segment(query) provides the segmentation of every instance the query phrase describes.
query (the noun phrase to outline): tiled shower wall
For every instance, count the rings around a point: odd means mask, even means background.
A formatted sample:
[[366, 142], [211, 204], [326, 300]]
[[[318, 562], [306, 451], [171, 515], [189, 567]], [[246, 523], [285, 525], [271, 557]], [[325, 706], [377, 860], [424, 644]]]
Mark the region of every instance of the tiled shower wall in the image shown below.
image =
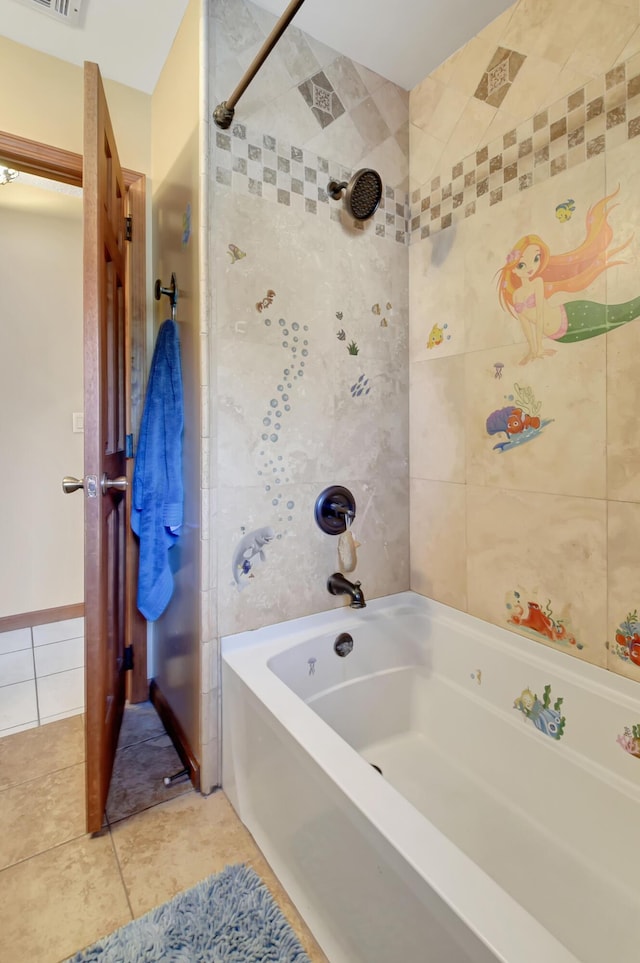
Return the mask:
[[[408, 288], [406, 234], [408, 223], [408, 93], [291, 27], [241, 101], [231, 128], [225, 133], [211, 125], [211, 206], [212, 322], [209, 333], [209, 492], [213, 562], [209, 579], [213, 590], [211, 634], [223, 635], [327, 609], [343, 603], [328, 594], [325, 580], [338, 567], [337, 538], [322, 533], [313, 520], [315, 499], [329, 484], [347, 485], [355, 495], [358, 513], [352, 532], [360, 544], [355, 572], [370, 598], [408, 588]], [[211, 4], [212, 107], [228, 95], [276, 19], [248, 1], [221, 2]], [[345, 179], [359, 166], [378, 167], [386, 184], [383, 204], [375, 219], [358, 227], [325, 192], [330, 177]]]
[[[640, 560], [640, 440], [636, 359], [640, 345], [640, 325], [636, 319], [609, 333], [571, 344], [544, 339], [545, 356], [529, 361], [520, 320], [506, 311], [497, 297], [501, 270], [525, 235], [537, 235], [555, 255], [573, 252], [584, 242], [589, 208], [609, 194], [610, 251], [620, 247], [614, 265], [573, 292], [553, 295], [561, 303], [582, 299], [609, 306], [637, 298], [640, 206], [640, 11], [637, 4], [521, 0], [417, 87], [411, 93], [410, 366], [411, 583], [413, 589], [609, 670], [640, 680], [640, 660], [637, 571]], [[520, 412], [512, 435], [504, 429], [514, 408]]]

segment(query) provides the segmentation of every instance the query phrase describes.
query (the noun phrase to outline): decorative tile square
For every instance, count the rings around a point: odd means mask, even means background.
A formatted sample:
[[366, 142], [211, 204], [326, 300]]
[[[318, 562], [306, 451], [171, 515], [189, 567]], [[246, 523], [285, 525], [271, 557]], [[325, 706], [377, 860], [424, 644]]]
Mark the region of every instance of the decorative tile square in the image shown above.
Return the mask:
[[502, 103], [520, 69], [526, 58], [524, 55], [502, 47], [498, 47], [480, 81], [474, 95], [478, 99], [494, 107], [499, 107]]
[[534, 132], [541, 130], [548, 126], [549, 120], [548, 116], [548, 112], [545, 110], [535, 115], [533, 119], [533, 128]]
[[585, 100], [585, 93], [584, 88], [581, 88], [569, 95], [567, 99], [567, 110], [570, 112], [583, 105]]
[[333, 87], [323, 71], [321, 71], [299, 85], [298, 89], [322, 128], [327, 127], [346, 111]]

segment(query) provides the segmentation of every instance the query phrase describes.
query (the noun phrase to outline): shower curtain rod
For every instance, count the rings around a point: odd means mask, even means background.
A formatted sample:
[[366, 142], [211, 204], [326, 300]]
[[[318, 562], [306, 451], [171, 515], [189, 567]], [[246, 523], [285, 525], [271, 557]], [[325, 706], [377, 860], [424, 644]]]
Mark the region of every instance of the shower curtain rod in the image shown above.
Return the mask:
[[254, 59], [229, 98], [218, 105], [213, 112], [214, 121], [219, 128], [226, 129], [230, 126], [233, 119], [235, 106], [261, 67], [295, 15], [305, 0], [292, 0], [277, 22]]

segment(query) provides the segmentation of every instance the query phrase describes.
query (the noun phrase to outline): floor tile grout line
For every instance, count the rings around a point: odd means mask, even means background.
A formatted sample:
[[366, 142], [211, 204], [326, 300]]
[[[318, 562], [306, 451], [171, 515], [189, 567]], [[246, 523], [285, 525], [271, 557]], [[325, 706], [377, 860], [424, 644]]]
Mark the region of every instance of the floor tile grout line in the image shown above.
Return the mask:
[[83, 829], [83, 832], [55, 844], [35, 853], [31, 854], [4, 866], [0, 867], [0, 876], [4, 873], [14, 868], [51, 852], [79, 839], [85, 838], [88, 834]]
[[143, 808], [134, 811], [122, 816], [112, 819], [105, 813], [109, 830], [122, 822], [140, 815], [152, 809], [170, 802], [177, 798], [186, 795], [191, 791], [196, 792], [190, 784], [183, 792], [174, 795], [166, 799], [161, 799], [144, 806]]
[[59, 768], [48, 770], [36, 776], [32, 776], [20, 782], [13, 783], [9, 785], [0, 787], [0, 798], [3, 793], [16, 788], [24, 786], [31, 782], [40, 782], [49, 776], [58, 774], [74, 768], [80, 765], [85, 766], [84, 756], [79, 762], [71, 763], [67, 765], [60, 766]]
[[136, 919], [131, 902], [128, 889], [124, 877], [122, 868], [113, 836], [112, 829], [107, 817], [108, 831], [112, 849], [115, 858], [119, 876], [123, 887], [124, 893], [132, 920]]

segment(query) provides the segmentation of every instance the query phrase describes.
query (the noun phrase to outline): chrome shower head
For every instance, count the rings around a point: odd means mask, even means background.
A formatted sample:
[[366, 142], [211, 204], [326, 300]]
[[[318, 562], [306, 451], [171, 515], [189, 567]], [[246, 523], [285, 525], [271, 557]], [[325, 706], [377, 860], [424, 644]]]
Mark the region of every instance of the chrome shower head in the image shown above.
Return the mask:
[[380, 175], [373, 169], [364, 168], [355, 172], [349, 182], [330, 181], [327, 188], [329, 195], [335, 200], [340, 199], [345, 191], [345, 205], [350, 214], [357, 220], [366, 220], [373, 216], [381, 201], [383, 186]]

